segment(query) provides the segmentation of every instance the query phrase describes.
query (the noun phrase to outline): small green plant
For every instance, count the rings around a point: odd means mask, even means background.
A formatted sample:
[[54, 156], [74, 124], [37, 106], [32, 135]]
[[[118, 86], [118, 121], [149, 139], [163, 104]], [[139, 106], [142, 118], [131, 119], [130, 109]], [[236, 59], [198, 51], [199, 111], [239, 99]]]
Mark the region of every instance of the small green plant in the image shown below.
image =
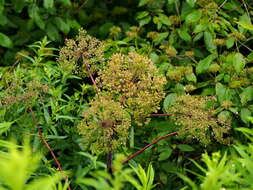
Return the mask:
[[38, 153], [33, 152], [29, 146], [28, 141], [25, 141], [24, 145], [20, 146], [15, 143], [11, 142], [4, 142], [6, 143], [1, 142], [1, 148], [5, 147], [8, 151], [0, 150], [0, 168], [1, 166], [0, 175], [0, 189], [3, 190], [51, 190], [66, 190], [68, 185], [61, 186], [63, 185], [55, 186], [63, 180], [65, 174], [58, 172], [51, 176], [44, 177], [40, 177], [35, 174], [36, 169], [39, 167], [39, 163], [42, 157], [42, 155]]

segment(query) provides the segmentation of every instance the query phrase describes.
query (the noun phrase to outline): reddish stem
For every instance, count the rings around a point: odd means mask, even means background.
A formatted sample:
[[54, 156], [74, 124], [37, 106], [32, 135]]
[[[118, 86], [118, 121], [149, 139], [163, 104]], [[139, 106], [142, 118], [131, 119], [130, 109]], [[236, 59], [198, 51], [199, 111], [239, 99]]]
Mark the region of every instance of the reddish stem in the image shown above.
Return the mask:
[[149, 144], [147, 145], [143, 148], [130, 156], [125, 160], [124, 159], [123, 163], [127, 163], [127, 162], [135, 157], [146, 150], [148, 148], [153, 145], [157, 143], [161, 140], [170, 136], [176, 135], [179, 133], [177, 132], [174, 132], [167, 134], [159, 137]]
[[[68, 179], [63, 172], [62, 166], [61, 165], [53, 151], [47, 142], [45, 138], [42, 133], [41, 129], [38, 125], [38, 123], [35, 117], [35, 115], [31, 107], [29, 107], [30, 112], [32, 116], [33, 122], [34, 122], [36, 127], [38, 131], [39, 136], [41, 140], [49, 151], [53, 158], [55, 163], [56, 163], [57, 166], [60, 171], [63, 174], [65, 182], [67, 183], [68, 181]], [[68, 186], [68, 190], [71, 190], [71, 188], [69, 184]]]
[[152, 114], [149, 116], [154, 117], [165, 116], [169, 116], [182, 117], [191, 117], [192, 115], [178, 114]]
[[93, 77], [91, 73], [88, 65], [86, 65], [86, 69], [89, 76], [92, 82], [94, 87], [95, 87], [97, 94], [99, 91], [99, 90]]

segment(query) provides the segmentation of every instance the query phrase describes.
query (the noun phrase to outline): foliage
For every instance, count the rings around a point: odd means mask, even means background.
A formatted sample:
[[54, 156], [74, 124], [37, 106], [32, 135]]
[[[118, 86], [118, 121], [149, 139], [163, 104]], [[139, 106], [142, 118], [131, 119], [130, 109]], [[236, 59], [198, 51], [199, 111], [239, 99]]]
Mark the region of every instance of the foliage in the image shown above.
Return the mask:
[[[31, 144], [32, 152], [43, 152], [42, 161], [29, 179], [27, 184], [44, 176], [54, 176], [56, 165], [51, 153], [37, 135], [39, 130], [61, 164], [63, 170], [71, 170], [70, 183], [72, 189], [90, 189], [101, 183], [110, 189], [117, 178], [121, 188], [128, 190], [137, 188], [121, 176], [120, 172], [133, 171], [128, 174], [134, 178], [134, 169], [141, 175], [141, 169], [124, 168], [116, 174], [105, 173], [105, 155], [98, 152], [107, 152], [112, 142], [114, 151], [129, 156], [159, 137], [174, 132], [179, 134], [160, 141], [132, 159], [129, 164], [136, 166], [140, 164], [147, 169], [151, 162], [157, 173], [153, 178], [151, 168], [135, 184], [146, 186], [149, 181], [156, 184], [155, 189], [185, 189], [188, 181], [196, 189], [224, 188], [229, 189], [252, 189], [249, 178], [251, 177], [250, 146], [245, 138], [234, 128], [242, 126], [249, 137], [251, 133], [246, 132], [252, 125], [253, 100], [252, 79], [252, 61], [253, 57], [252, 42], [252, 20], [253, 2], [249, 0], [146, 0], [133, 1], [129, 0], [115, 1], [89, 0], [85, 1], [67, 0], [0, 0], [0, 138], [4, 140], [14, 137], [19, 143], [25, 134], [31, 136]], [[77, 181], [84, 178], [93, 179], [91, 187]], [[183, 177], [186, 181], [181, 180], [177, 174], [192, 171], [188, 176], [191, 180]], [[59, 182], [58, 189], [66, 189], [67, 184], [63, 185]], [[204, 174], [197, 170], [195, 164], [202, 168]], [[99, 172], [99, 181], [93, 174]], [[207, 153], [200, 162], [202, 152]], [[183, 113], [192, 117], [180, 117]], [[137, 123], [143, 126], [134, 128]], [[195, 160], [193, 164], [189, 159]], [[231, 148], [235, 142], [236, 146]]]
[[203, 175], [197, 174], [200, 181], [200, 185], [196, 185], [193, 181], [188, 178], [184, 176], [180, 175], [186, 182], [188, 182], [191, 187], [196, 190], [198, 189], [205, 190], [216, 190], [224, 188], [227, 189], [252, 189], [252, 181], [251, 183], [252, 175], [252, 137], [253, 133], [252, 129], [242, 128], [238, 128], [238, 130], [244, 133], [250, 139], [249, 143], [245, 145], [240, 143], [234, 146], [229, 155], [225, 152], [222, 156], [220, 152], [215, 152], [210, 156], [206, 153], [202, 155], [202, 162], [205, 162], [206, 168], [193, 161], [196, 166], [205, 174]]
[[0, 174], [0, 189], [5, 190], [9, 189], [14, 190], [20, 189], [21, 190], [34, 190], [38, 189], [45, 190], [56, 190], [56, 189], [60, 190], [67, 189], [66, 186], [64, 188], [58, 189], [56, 185], [60, 182], [63, 177], [62, 173], [58, 172], [53, 175], [45, 177], [32, 177], [33, 174], [39, 166], [39, 162], [41, 158], [41, 155], [37, 153], [33, 153], [29, 146], [29, 142], [27, 140], [22, 147], [13, 142], [1, 141], [1, 148], [7, 148], [7, 151], [1, 150], [0, 153], [0, 165], [1, 169]]

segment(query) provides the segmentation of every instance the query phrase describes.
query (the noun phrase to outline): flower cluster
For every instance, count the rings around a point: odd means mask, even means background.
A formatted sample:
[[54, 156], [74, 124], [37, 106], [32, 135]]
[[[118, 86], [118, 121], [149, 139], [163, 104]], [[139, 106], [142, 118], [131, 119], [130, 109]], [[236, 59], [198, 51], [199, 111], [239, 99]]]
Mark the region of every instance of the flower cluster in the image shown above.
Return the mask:
[[97, 63], [103, 63], [104, 61], [104, 44], [100, 41], [92, 36], [88, 35], [86, 31], [82, 29], [80, 29], [78, 35], [75, 40], [71, 39], [67, 39], [64, 47], [61, 48], [59, 57], [58, 61], [64, 70], [68, 72], [73, 72], [82, 76], [86, 74], [88, 68], [92, 74], [93, 73], [96, 72], [99, 68]]
[[99, 76], [97, 80], [100, 88], [105, 91], [109, 92], [116, 101], [120, 102], [123, 107], [127, 109], [131, 116], [135, 118], [135, 122], [136, 120], [139, 125], [140, 117], [145, 118], [151, 113], [156, 112], [159, 108], [159, 104], [163, 97], [164, 97], [163, 86], [165, 83], [165, 78], [159, 74], [157, 69], [151, 60], [142, 55], [135, 53], [129, 53], [128, 55], [118, 54], [114, 54], [108, 64], [104, 69], [99, 72]]
[[174, 104], [166, 111], [169, 113], [183, 114], [187, 115], [191, 114], [191, 117], [174, 117], [173, 120], [175, 120], [176, 125], [180, 126], [179, 134], [185, 138], [198, 140], [202, 145], [207, 145], [211, 142], [212, 138], [221, 143], [225, 144], [229, 144], [229, 139], [224, 137], [225, 134], [228, 134], [231, 127], [231, 120], [226, 117], [222, 115], [217, 118], [213, 117], [216, 112], [215, 112], [214, 108], [208, 108], [207, 105], [208, 102], [216, 101], [214, 97], [201, 97], [188, 95], [184, 95], [177, 98]]
[[0, 97], [0, 106], [6, 106], [15, 104], [21, 102], [26, 103], [33, 99], [35, 99], [42, 96], [40, 95], [46, 93], [47, 93], [49, 89], [50, 88], [46, 85], [41, 84], [39, 81], [33, 81], [26, 83], [26, 87], [24, 91], [24, 84], [21, 84], [20, 80], [19, 82], [15, 83], [16, 82], [11, 83], [5, 90], [3, 94], [3, 97]]
[[104, 93], [100, 93], [95, 96], [94, 100], [90, 103], [90, 107], [83, 113], [83, 119], [78, 127], [80, 133], [87, 141], [86, 143], [91, 145], [92, 152], [97, 153], [106, 152], [117, 149], [120, 145], [125, 145], [128, 137], [128, 133], [131, 122], [131, 119], [129, 115], [124, 109], [122, 105], [118, 102], [114, 101], [109, 94]]

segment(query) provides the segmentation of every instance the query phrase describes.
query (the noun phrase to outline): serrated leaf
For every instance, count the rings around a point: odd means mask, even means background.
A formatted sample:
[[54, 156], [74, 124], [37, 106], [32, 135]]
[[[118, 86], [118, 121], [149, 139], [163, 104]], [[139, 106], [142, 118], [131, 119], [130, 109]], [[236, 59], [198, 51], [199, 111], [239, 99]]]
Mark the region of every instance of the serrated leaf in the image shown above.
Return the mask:
[[49, 8], [53, 8], [54, 4], [54, 0], [44, 0], [43, 3], [44, 8], [49, 9]]
[[235, 40], [232, 38], [228, 38], [226, 41], [226, 46], [229, 50], [229, 48], [233, 47]]
[[143, 26], [147, 24], [151, 21], [151, 16], [146, 16], [148, 17], [145, 17], [140, 20], [139, 21], [139, 25], [142, 26]]
[[244, 68], [246, 63], [244, 58], [242, 54], [240, 53], [235, 53], [235, 55], [233, 57], [233, 65], [237, 73], [241, 72]]
[[216, 50], [217, 47], [216, 46], [213, 42], [213, 36], [209, 31], [205, 31], [204, 34], [204, 40], [206, 47], [208, 51], [213, 52], [215, 50]]
[[197, 82], [197, 78], [194, 73], [189, 73], [191, 74], [186, 74], [186, 76], [185, 76], [188, 81], [196, 83]]
[[196, 25], [193, 31], [194, 33], [198, 33], [202, 32], [206, 30], [208, 26], [207, 24], [199, 24], [197, 25]]
[[242, 108], [241, 111], [240, 116], [242, 120], [244, 123], [248, 123], [249, 121], [250, 116], [251, 118], [251, 113], [249, 109], [245, 108]]
[[188, 24], [189, 24], [198, 22], [202, 15], [202, 13], [200, 11], [196, 10], [187, 15], [185, 20], [187, 25]]
[[242, 105], [248, 104], [246, 103], [252, 100], [253, 100], [253, 87], [251, 86], [249, 87], [248, 87], [244, 89], [243, 90], [243, 91], [240, 95]]
[[172, 153], [172, 149], [169, 148], [167, 149], [161, 153], [160, 154], [158, 160], [161, 161], [168, 159]]
[[154, 39], [155, 44], [159, 44], [160, 43], [168, 37], [169, 33], [167, 32], [162, 32], [164, 33], [159, 33], [159, 36]]
[[63, 18], [57, 17], [55, 18], [55, 22], [59, 30], [63, 32], [64, 34], [68, 34], [70, 30], [70, 28], [69, 24], [62, 19]]
[[12, 40], [6, 35], [0, 32], [0, 46], [8, 48], [12, 48], [13, 46]]
[[248, 30], [253, 30], [253, 25], [249, 23], [245, 22], [237, 22], [239, 25]]
[[46, 29], [48, 37], [51, 39], [49, 40], [55, 41], [59, 41], [60, 39], [60, 35], [58, 31], [55, 26], [50, 23], [47, 25], [47, 29]]
[[149, 15], [149, 12], [147, 11], [140, 11], [142, 12], [138, 12], [136, 18], [137, 19], [141, 19]]
[[166, 111], [172, 104], [173, 104], [177, 97], [177, 94], [176, 93], [172, 93], [172, 94], [167, 95], [165, 99], [164, 98], [163, 107]]
[[140, 0], [139, 5], [138, 3], [139, 8], [141, 6], [145, 6], [143, 5], [149, 4], [147, 3], [151, 0]]
[[212, 54], [213, 55], [210, 55], [204, 59], [199, 62], [196, 67], [196, 73], [199, 74], [203, 73], [207, 71], [209, 67], [212, 62], [216, 57], [216, 56]]
[[191, 42], [192, 39], [190, 34], [185, 30], [187, 29], [179, 29], [178, 31], [179, 37], [183, 40], [187, 42]]
[[180, 144], [176, 146], [182, 151], [187, 152], [194, 151], [195, 150], [192, 146], [185, 144]]
[[165, 25], [170, 26], [171, 24], [171, 23], [169, 19], [166, 15], [162, 14], [159, 14], [159, 20]]
[[7, 131], [11, 126], [14, 122], [4, 122], [0, 123], [0, 134]]
[[227, 87], [220, 83], [217, 83], [215, 87], [216, 94], [220, 103], [226, 100], [231, 100], [232, 98], [232, 94], [231, 90], [227, 88]]
[[186, 1], [191, 7], [195, 7], [194, 6], [196, 2], [196, 0], [186, 0]]

